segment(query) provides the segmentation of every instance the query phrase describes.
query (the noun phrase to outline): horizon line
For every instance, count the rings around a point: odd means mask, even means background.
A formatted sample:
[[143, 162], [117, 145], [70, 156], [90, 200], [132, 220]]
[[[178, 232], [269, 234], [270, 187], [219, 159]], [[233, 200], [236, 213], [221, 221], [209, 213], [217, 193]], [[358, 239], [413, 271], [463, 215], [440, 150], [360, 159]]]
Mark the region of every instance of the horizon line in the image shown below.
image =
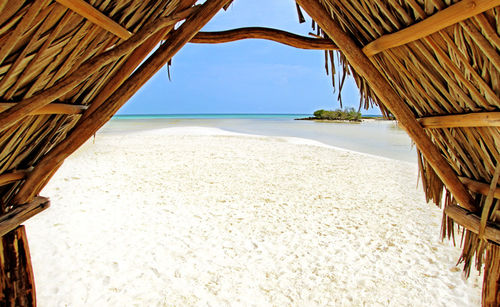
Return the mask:
[[[134, 114], [116, 114], [112, 116], [151, 116], [172, 115], [311, 115], [314, 113], [138, 113]], [[381, 116], [383, 115], [373, 114], [364, 114], [362, 113], [363, 116]]]

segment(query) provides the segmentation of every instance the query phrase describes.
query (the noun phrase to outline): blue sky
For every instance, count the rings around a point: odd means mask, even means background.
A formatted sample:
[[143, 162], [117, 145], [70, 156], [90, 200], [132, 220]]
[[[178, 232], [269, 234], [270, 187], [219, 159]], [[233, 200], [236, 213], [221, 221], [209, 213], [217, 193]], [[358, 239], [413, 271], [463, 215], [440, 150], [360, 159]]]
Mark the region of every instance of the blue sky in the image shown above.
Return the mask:
[[[164, 114], [209, 113], [310, 113], [318, 109], [338, 109], [337, 93], [334, 94], [330, 76], [326, 75], [324, 67], [324, 52], [315, 50], [302, 50], [263, 40], [245, 40], [223, 44], [187, 44], [172, 60], [171, 73], [172, 81], [168, 80], [166, 67], [162, 68], [117, 114]], [[276, 28], [303, 35], [307, 35], [311, 30], [311, 19], [306, 16], [307, 22], [299, 25], [294, 0], [236, 0], [227, 11], [222, 11], [202, 30], [207, 31], [217, 31], [250, 26], [260, 26]], [[357, 108], [359, 104], [359, 94], [353, 80], [347, 80], [342, 93], [344, 107], [352, 106]], [[377, 108], [362, 112], [366, 114], [380, 114]]]

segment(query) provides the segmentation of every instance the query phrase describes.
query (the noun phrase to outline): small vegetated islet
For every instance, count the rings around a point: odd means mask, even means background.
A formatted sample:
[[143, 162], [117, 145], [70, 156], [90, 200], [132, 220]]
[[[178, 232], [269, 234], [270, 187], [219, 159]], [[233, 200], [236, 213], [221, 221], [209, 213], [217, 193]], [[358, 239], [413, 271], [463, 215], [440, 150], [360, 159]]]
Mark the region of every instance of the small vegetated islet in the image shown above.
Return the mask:
[[313, 113], [314, 117], [313, 119], [326, 120], [332, 120], [353, 121], [357, 121], [357, 122], [361, 121], [362, 116], [360, 112], [357, 111], [353, 108], [348, 108], [344, 110], [339, 109], [335, 110], [318, 110]]

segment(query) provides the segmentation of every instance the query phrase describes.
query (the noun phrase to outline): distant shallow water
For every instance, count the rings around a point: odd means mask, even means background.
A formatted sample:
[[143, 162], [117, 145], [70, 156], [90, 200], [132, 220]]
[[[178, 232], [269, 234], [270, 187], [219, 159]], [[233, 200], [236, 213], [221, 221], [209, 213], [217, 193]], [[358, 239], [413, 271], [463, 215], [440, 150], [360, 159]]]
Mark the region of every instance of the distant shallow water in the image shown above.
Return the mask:
[[310, 114], [255, 114], [251, 113], [251, 114], [242, 113], [240, 114], [163, 114], [141, 115], [117, 115], [112, 118], [115, 119], [291, 119], [307, 117], [313, 116]]
[[416, 163], [416, 152], [407, 134], [393, 121], [366, 120], [361, 123], [347, 123], [304, 121], [297, 121], [293, 119], [312, 116], [309, 114], [195, 114], [175, 114], [177, 115], [129, 116], [116, 116], [102, 128], [99, 133], [114, 133], [118, 134], [174, 127], [185, 127], [192, 126], [217, 128], [232, 132], [268, 136], [295, 137], [315, 140], [325, 144], [346, 149], [403, 161]]

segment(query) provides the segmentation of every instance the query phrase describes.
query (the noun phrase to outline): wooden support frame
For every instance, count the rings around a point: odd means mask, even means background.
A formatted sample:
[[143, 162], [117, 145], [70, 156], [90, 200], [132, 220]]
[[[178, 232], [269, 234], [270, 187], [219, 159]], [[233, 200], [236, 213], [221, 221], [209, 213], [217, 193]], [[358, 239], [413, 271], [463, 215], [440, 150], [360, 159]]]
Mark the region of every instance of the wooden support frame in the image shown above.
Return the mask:
[[[186, 44], [190, 41], [195, 34], [207, 23], [214, 17], [216, 13], [232, 0], [207, 0], [166, 40], [164, 44], [159, 47], [152, 56], [147, 59], [107, 100], [105, 104], [102, 104], [90, 113], [84, 115], [78, 124], [66, 138], [65, 140], [56, 146], [46, 155], [41, 160], [34, 169], [28, 176], [13, 200], [14, 204], [21, 204], [31, 200], [33, 198], [33, 194], [37, 193], [36, 188], [44, 180], [45, 176], [63, 162], [64, 159], [75, 151], [114, 115], [128, 100], [134, 94], [162, 67]], [[89, 107], [86, 113], [91, 111]]]
[[[469, 178], [463, 177], [459, 177], [459, 178], [470, 191], [481, 194], [485, 196], [487, 196], [490, 190], [490, 185], [485, 183], [473, 180]], [[494, 192], [493, 197], [499, 199], [500, 199], [500, 187], [497, 187]]]
[[46, 209], [50, 206], [50, 202], [48, 198], [44, 197], [38, 196], [32, 202], [19, 206], [0, 217], [0, 237], [6, 234], [24, 222], [28, 219]]
[[88, 3], [82, 0], [55, 0], [60, 4], [66, 7], [76, 13], [87, 19], [93, 23], [121, 38], [125, 40], [129, 39], [133, 35], [128, 30], [120, 25]]
[[190, 41], [190, 43], [213, 44], [232, 42], [234, 41], [246, 39], [264, 39], [274, 41], [282, 44], [301, 49], [316, 50], [338, 50], [338, 48], [331, 40], [327, 39], [306, 37], [280, 30], [261, 27], [248, 27], [216, 32], [198, 32]]
[[97, 70], [135, 49], [150, 37], [166, 27], [186, 18], [194, 12], [197, 8], [189, 8], [182, 12], [166, 17], [161, 18], [143, 28], [132, 37], [119, 45], [87, 61], [71, 74], [53, 86], [35, 95], [21, 101], [6, 111], [0, 113], [0, 131], [7, 129], [26, 116], [66, 94], [73, 89], [79, 84], [84, 81]]
[[347, 59], [357, 73], [366, 80], [370, 87], [375, 93], [379, 99], [392, 113], [414, 141], [420, 151], [439, 177], [457, 200], [461, 206], [473, 212], [481, 211], [476, 206], [471, 196], [436, 146], [425, 132], [423, 128], [416, 119], [410, 108], [404, 102], [370, 60], [348, 34], [347, 35], [332, 18], [321, 3], [315, 0], [297, 0], [297, 2], [318, 24], [322, 29], [334, 42]]
[[[444, 209], [445, 214], [451, 218], [456, 222], [465, 228], [477, 234], [479, 234], [481, 218], [469, 211], [456, 205], [449, 205]], [[500, 244], [500, 230], [497, 225], [490, 223], [486, 227], [484, 233], [484, 238], [497, 244]]]
[[467, 127], [500, 127], [500, 112], [479, 112], [481, 113], [458, 114], [440, 116], [424, 117], [417, 119], [424, 128], [444, 128]]
[[[41, 115], [52, 114], [54, 115], [59, 114], [74, 115], [83, 113], [88, 107], [84, 105], [67, 104], [61, 103], [51, 103], [28, 114], [30, 115]], [[10, 102], [0, 102], [0, 113], [16, 105], [16, 103]]]
[[36, 306], [36, 295], [34, 277], [26, 232], [24, 226], [18, 226], [17, 228], [2, 236], [0, 244], [0, 306], [21, 306], [25, 307]]
[[418, 40], [459, 22], [467, 19], [500, 5], [500, 0], [462, 0], [454, 4], [415, 24], [394, 33], [384, 35], [366, 45], [363, 49], [364, 54], [369, 57], [388, 49], [406, 44], [410, 42]]

